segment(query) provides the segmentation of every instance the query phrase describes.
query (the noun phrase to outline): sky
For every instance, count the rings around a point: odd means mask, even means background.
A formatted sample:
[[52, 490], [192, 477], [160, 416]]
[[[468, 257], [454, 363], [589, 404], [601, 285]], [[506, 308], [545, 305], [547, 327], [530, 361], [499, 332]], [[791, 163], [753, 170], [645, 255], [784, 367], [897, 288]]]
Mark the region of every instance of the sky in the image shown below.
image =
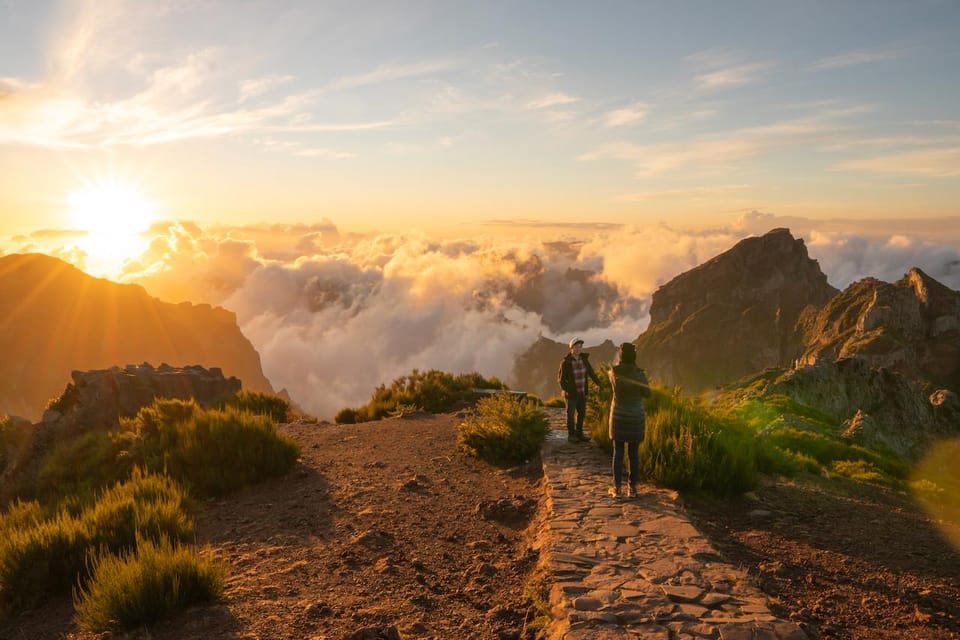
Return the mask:
[[841, 288], [866, 275], [895, 281], [913, 265], [960, 289], [960, 2], [945, 1], [520, 2], [322, 2], [159, 0], [153, 2], [0, 0], [0, 254], [42, 250], [99, 276], [140, 284], [162, 300], [206, 302], [230, 308], [260, 353], [270, 381], [319, 414], [363, 400], [373, 386], [414, 369], [477, 370], [509, 379], [512, 359], [541, 334], [565, 342], [575, 332], [590, 340], [635, 338], [648, 324], [650, 298], [658, 286], [747, 237], [785, 226], [802, 239], [833, 285]]

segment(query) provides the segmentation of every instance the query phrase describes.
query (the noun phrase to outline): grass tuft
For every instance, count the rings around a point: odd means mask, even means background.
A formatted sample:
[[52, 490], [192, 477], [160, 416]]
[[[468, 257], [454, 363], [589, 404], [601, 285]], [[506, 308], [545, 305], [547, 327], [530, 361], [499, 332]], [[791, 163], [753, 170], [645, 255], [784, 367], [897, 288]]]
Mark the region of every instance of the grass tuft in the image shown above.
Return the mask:
[[474, 409], [470, 410], [458, 428], [458, 446], [470, 454], [497, 465], [519, 464], [527, 461], [538, 453], [549, 431], [546, 415], [537, 404], [529, 400], [515, 398], [507, 394], [497, 394], [480, 399]]
[[92, 557], [89, 563], [91, 578], [86, 584], [74, 590], [74, 603], [78, 621], [84, 630], [100, 633], [129, 629], [154, 621], [193, 604], [214, 601], [223, 594], [226, 571], [225, 564], [209, 558], [209, 551], [199, 552], [194, 548], [181, 545], [163, 537], [156, 541], [147, 538], [139, 539], [135, 550], [118, 555], [100, 553]]

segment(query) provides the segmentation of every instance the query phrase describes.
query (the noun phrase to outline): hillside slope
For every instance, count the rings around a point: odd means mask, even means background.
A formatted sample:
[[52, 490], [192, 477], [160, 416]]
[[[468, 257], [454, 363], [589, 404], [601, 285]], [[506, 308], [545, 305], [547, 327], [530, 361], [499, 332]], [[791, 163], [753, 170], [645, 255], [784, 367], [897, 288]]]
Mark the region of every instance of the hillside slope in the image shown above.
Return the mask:
[[133, 285], [123, 285], [92, 277], [62, 261], [42, 254], [17, 254], [0, 257], [0, 415], [13, 414], [37, 421], [47, 402], [64, 391], [72, 370], [98, 369], [148, 362], [156, 366], [164, 362], [176, 366], [196, 364], [221, 368], [226, 376], [237, 376], [247, 390], [274, 391], [262, 371], [259, 355], [238, 327], [234, 314], [221, 308], [188, 303], [170, 304], [149, 296], [143, 288]]

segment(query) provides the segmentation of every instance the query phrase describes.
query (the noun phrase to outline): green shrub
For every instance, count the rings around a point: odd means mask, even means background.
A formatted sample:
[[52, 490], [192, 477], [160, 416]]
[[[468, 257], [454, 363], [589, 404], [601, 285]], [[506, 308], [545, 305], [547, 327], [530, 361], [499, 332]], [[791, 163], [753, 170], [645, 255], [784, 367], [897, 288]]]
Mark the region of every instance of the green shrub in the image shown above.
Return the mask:
[[139, 539], [135, 552], [127, 552], [121, 555], [99, 554], [90, 561], [92, 577], [87, 583], [74, 591], [74, 600], [78, 621], [83, 629], [97, 633], [131, 629], [140, 625], [151, 622], [192, 604], [214, 601], [223, 594], [226, 570], [224, 564], [204, 557], [193, 548], [172, 543], [165, 537], [156, 542], [149, 539]]
[[137, 434], [137, 455], [151, 470], [164, 471], [188, 485], [200, 495], [218, 495], [259, 481], [265, 478], [282, 475], [291, 469], [299, 454], [299, 448], [293, 440], [279, 434], [272, 419], [264, 415], [254, 415], [234, 408], [204, 411], [191, 402], [172, 400], [159, 400], [149, 407], [142, 409], [130, 424]]
[[[647, 417], [646, 436], [639, 450], [642, 473], [659, 484], [681, 490], [705, 490], [718, 495], [742, 493], [756, 486], [756, 446], [751, 431], [737, 424], [724, 419], [688, 399], [675, 397], [671, 403], [656, 407]], [[662, 394], [655, 402], [666, 402], [669, 396]]]
[[769, 474], [778, 474], [788, 476], [793, 476], [801, 472], [820, 473], [822, 469], [821, 465], [811, 456], [788, 449], [784, 449], [772, 444], [758, 444], [757, 451], [757, 465], [759, 471]]
[[381, 385], [375, 389], [368, 403], [355, 409], [342, 409], [334, 419], [339, 423], [350, 423], [376, 420], [392, 415], [403, 409], [417, 408], [432, 413], [441, 413], [471, 402], [474, 396], [473, 389], [506, 389], [507, 387], [495, 377], [487, 379], [477, 373], [460, 374], [456, 375], [436, 370], [432, 370], [424, 372], [414, 369], [411, 374], [395, 379], [389, 386]]
[[6, 515], [0, 528], [4, 533], [0, 543], [0, 618], [19, 608], [33, 605], [46, 595], [65, 591], [86, 579], [88, 555], [94, 551], [117, 553], [134, 548], [138, 538], [158, 539], [168, 537], [179, 540], [190, 540], [193, 536], [193, 525], [186, 513], [187, 497], [181, 488], [169, 478], [144, 473], [136, 468], [130, 480], [113, 486], [102, 493], [93, 504], [74, 515], [63, 508], [50, 518], [43, 518], [38, 503], [23, 503]]
[[9, 532], [20, 529], [27, 529], [36, 526], [46, 518], [39, 502], [35, 501], [27, 501], [15, 500], [8, 508], [6, 512], [0, 514], [0, 540], [6, 537]]
[[887, 485], [891, 484], [888, 476], [880, 472], [870, 463], [863, 460], [836, 460], [830, 466], [830, 471], [838, 475], [862, 482], [866, 482], [874, 484]]
[[272, 394], [254, 391], [242, 390], [235, 396], [221, 403], [219, 408], [223, 409], [229, 407], [257, 415], [267, 415], [275, 422], [280, 423], [287, 422], [290, 409], [290, 403], [282, 397]]
[[92, 431], [58, 443], [42, 462], [36, 481], [36, 495], [46, 500], [65, 495], [89, 496], [93, 491], [129, 476], [134, 462], [126, 452], [130, 445], [130, 438], [116, 432]]
[[492, 463], [505, 465], [523, 463], [538, 453], [549, 431], [547, 419], [542, 409], [530, 401], [517, 399], [507, 394], [497, 394], [480, 399], [474, 409], [470, 410], [458, 428], [458, 445], [468, 453]]

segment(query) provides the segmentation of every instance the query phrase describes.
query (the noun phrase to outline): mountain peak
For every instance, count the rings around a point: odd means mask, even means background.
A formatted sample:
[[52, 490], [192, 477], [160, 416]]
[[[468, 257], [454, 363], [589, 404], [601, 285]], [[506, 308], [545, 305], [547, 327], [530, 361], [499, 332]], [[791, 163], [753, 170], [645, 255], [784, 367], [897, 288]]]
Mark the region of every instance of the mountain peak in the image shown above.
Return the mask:
[[792, 361], [801, 350], [794, 328], [801, 313], [808, 306], [820, 307], [838, 292], [828, 282], [817, 262], [809, 257], [803, 240], [794, 238], [788, 229], [778, 228], [758, 237], [745, 238], [728, 250], [671, 280], [653, 294], [650, 326], [638, 340], [638, 362], [645, 362], [653, 376], [669, 384], [683, 384], [692, 390], [711, 387], [771, 366], [781, 366]]
[[170, 363], [180, 366], [194, 364], [221, 368], [226, 375], [239, 377], [247, 389], [271, 392], [271, 385], [262, 372], [259, 355], [240, 330], [233, 313], [206, 305], [165, 303], [149, 295], [142, 287], [95, 278], [60, 260], [43, 254], [13, 254], [0, 257], [0, 316], [4, 321], [4, 330], [0, 334], [0, 381], [0, 415], [7, 413], [37, 419], [49, 399], [58, 395], [70, 378], [71, 370], [106, 369], [131, 362]]

